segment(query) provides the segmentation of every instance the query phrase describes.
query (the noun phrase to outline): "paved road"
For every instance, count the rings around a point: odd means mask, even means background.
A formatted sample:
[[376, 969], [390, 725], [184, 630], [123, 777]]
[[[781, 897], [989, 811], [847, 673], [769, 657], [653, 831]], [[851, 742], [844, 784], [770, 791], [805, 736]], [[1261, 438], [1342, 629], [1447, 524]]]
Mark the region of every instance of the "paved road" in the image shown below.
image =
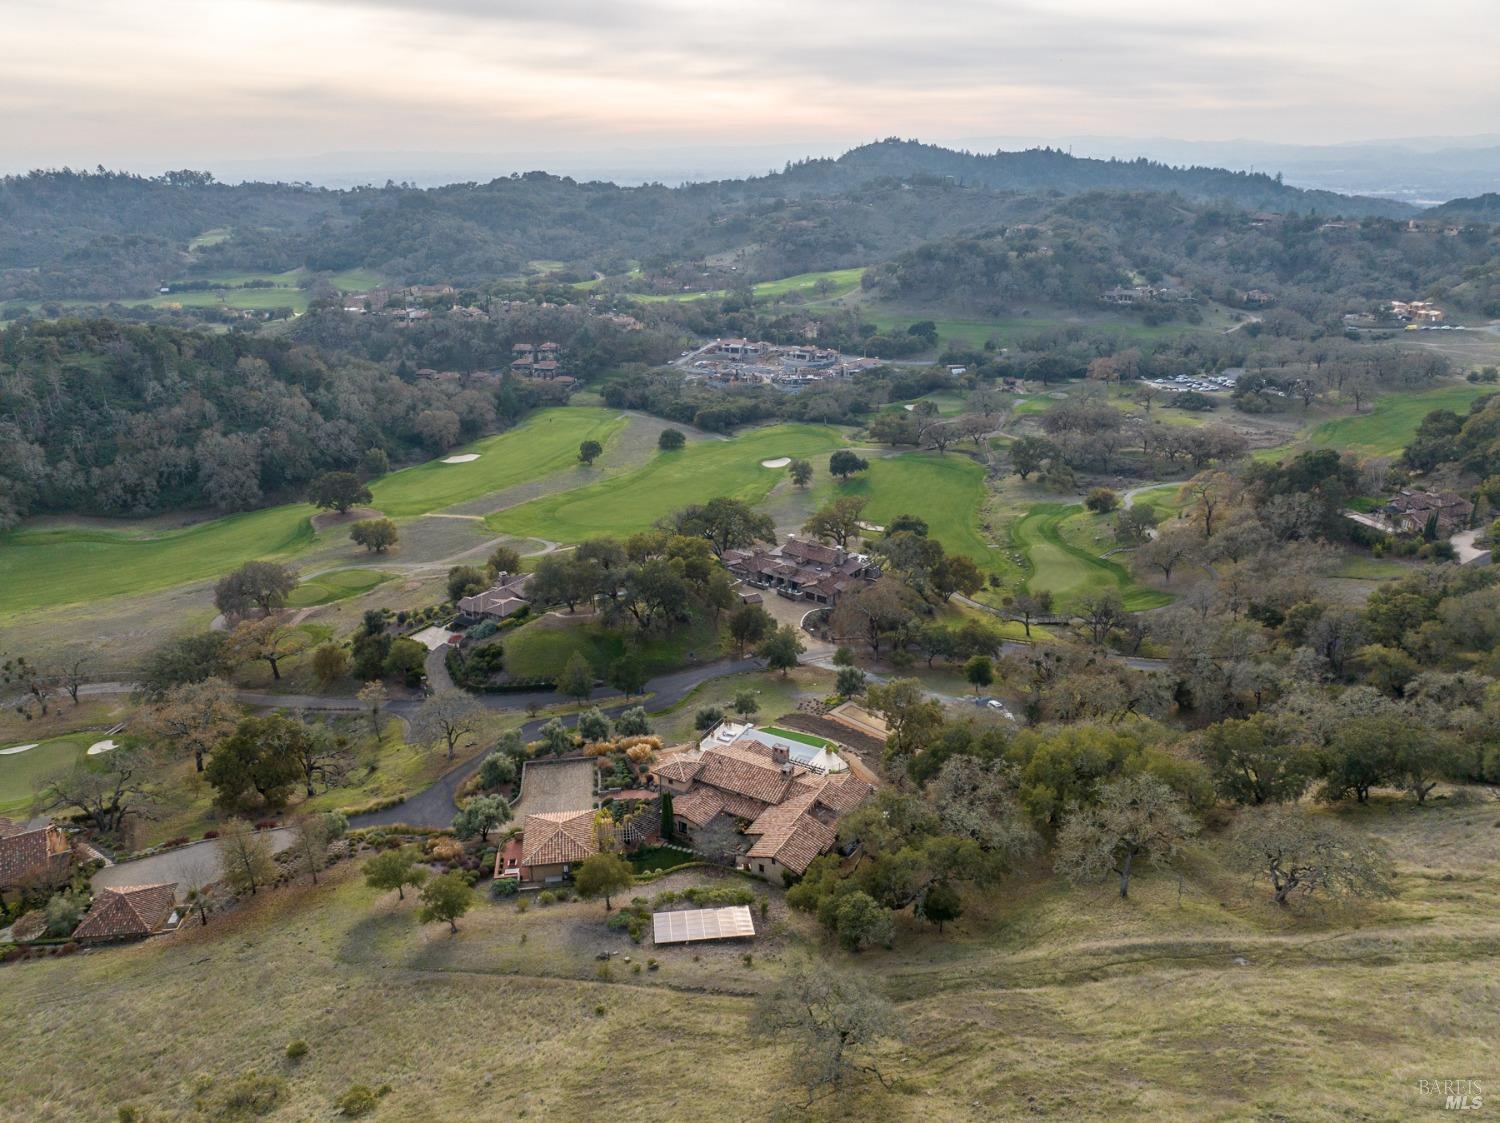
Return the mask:
[[[398, 805], [352, 818], [351, 827], [365, 827], [398, 823], [440, 828], [449, 826], [455, 813], [455, 796], [459, 788], [478, 767], [483, 758], [483, 752], [471, 760], [458, 765], [442, 776], [430, 787]], [[651, 711], [665, 710], [682, 700], [701, 684], [715, 678], [757, 669], [761, 666], [758, 660], [746, 658], [722, 660], [660, 676], [646, 684], [651, 696], [647, 705]], [[540, 695], [520, 694], [476, 696], [481, 703], [496, 710], [524, 709], [528, 699], [535, 697], [547, 704], [556, 704], [557, 694], [548, 692]], [[535, 739], [540, 729], [550, 718], [526, 722], [519, 731], [526, 740]], [[620, 701], [602, 710], [613, 716], [639, 702]], [[576, 722], [577, 714], [569, 714], [560, 719], [569, 727]]]
[[[220, 841], [216, 839], [203, 841], [145, 858], [113, 864], [98, 871], [91, 880], [95, 888], [116, 887], [178, 881], [178, 900], [182, 899], [189, 887], [220, 877], [219, 850]], [[292, 830], [283, 827], [265, 832], [275, 853], [292, 845]]]

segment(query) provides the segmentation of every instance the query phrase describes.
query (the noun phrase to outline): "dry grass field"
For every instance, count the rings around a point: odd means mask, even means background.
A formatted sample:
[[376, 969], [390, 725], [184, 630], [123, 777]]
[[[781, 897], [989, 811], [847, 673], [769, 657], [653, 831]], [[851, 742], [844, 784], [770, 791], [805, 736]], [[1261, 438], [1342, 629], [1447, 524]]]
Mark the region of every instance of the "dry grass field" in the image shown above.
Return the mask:
[[[120, 1105], [139, 1107], [151, 1121], [235, 1118], [226, 1105], [240, 1079], [254, 1071], [277, 1092], [268, 1120], [336, 1119], [335, 1099], [354, 1082], [392, 1088], [371, 1117], [380, 1120], [749, 1120], [797, 1118], [883, 1120], [1405, 1120], [1439, 1115], [1443, 1104], [1419, 1094], [1419, 1078], [1494, 1080], [1500, 1021], [1500, 811], [1495, 802], [1425, 808], [1383, 801], [1346, 817], [1389, 841], [1399, 860], [1399, 897], [1364, 908], [1284, 912], [1218, 863], [1213, 838], [1198, 843], [1179, 870], [1140, 878], [1124, 903], [1107, 888], [1073, 891], [1035, 870], [980, 901], [942, 936], [904, 921], [893, 949], [852, 957], [826, 947], [807, 917], [788, 913], [772, 889], [760, 939], [747, 947], [653, 949], [607, 929], [599, 902], [529, 908], [485, 900], [451, 936], [444, 925], [418, 925], [414, 902], [368, 891], [347, 865], [319, 885], [270, 892], [208, 926], [144, 945], [2, 968], [0, 1048], [10, 1058], [0, 1120], [114, 1120]], [[752, 1001], [801, 950], [862, 975], [895, 1002], [907, 1035], [881, 1058], [901, 1079], [892, 1093], [864, 1083], [802, 1112], [803, 1093], [784, 1076], [788, 1045], [750, 1033]], [[705, 878], [687, 871], [640, 890], [645, 895]], [[286, 1060], [285, 1045], [302, 1038], [310, 1051], [300, 1062]], [[600, 977], [597, 951], [619, 952]], [[633, 971], [653, 956], [661, 969]]]

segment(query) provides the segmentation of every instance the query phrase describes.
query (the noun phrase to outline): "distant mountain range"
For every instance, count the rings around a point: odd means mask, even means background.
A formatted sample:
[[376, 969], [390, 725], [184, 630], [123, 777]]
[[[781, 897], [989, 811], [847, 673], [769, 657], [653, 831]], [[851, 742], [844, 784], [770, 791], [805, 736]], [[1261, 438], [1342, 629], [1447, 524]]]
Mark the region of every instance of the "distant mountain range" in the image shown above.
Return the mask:
[[[1287, 184], [1303, 188], [1390, 199], [1425, 206], [1500, 188], [1500, 135], [1398, 138], [1333, 144], [1296, 144], [1248, 139], [1197, 141], [1160, 137], [997, 135], [939, 139], [935, 143], [948, 149], [989, 154], [1050, 147], [1083, 157], [1132, 161], [1140, 157], [1170, 165], [1280, 174]], [[221, 181], [297, 181], [325, 187], [344, 188], [402, 182], [425, 188], [458, 182], [486, 182], [500, 175], [540, 169], [586, 181], [603, 180], [627, 186], [655, 183], [671, 185], [757, 176], [807, 157], [835, 157], [852, 145], [785, 141], [778, 144], [715, 144], [582, 150], [469, 152], [353, 151], [211, 161]]]

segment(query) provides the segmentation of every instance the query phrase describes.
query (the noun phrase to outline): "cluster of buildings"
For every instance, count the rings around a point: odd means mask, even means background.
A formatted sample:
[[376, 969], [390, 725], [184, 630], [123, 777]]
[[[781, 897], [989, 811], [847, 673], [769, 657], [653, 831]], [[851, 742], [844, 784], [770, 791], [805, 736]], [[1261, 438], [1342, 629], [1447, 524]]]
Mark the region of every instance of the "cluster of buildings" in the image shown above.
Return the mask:
[[692, 377], [725, 384], [756, 383], [792, 390], [803, 388], [830, 379], [844, 378], [881, 365], [879, 358], [847, 356], [836, 350], [808, 345], [779, 345], [763, 341], [740, 338], [715, 340], [684, 356], [677, 363]]
[[1117, 306], [1135, 306], [1151, 304], [1188, 303], [1195, 301], [1196, 297], [1191, 290], [1175, 286], [1136, 285], [1128, 287], [1122, 286], [1114, 286], [1103, 291], [1100, 298], [1103, 304]]
[[768, 878], [802, 874], [815, 858], [836, 848], [838, 820], [871, 795], [873, 785], [856, 776], [834, 743], [773, 726], [761, 729], [747, 723], [723, 722], [700, 741], [668, 749], [647, 774], [644, 788], [609, 794], [612, 800], [638, 809], [622, 822], [600, 813], [601, 794], [595, 790], [593, 761], [581, 759], [527, 762], [520, 802], [533, 801], [526, 785], [537, 778], [538, 810], [524, 815], [521, 833], [510, 838], [496, 856], [495, 876], [528, 885], [557, 884], [571, 877], [581, 863], [604, 848], [627, 851], [662, 837], [698, 849], [716, 860], [731, 860], [738, 869]]
[[778, 546], [724, 551], [723, 562], [728, 570], [748, 586], [769, 589], [788, 599], [811, 601], [816, 604], [832, 606], [846, 593], [872, 583], [882, 575], [879, 566], [867, 555], [853, 553], [817, 542], [790, 537]]
[[518, 376], [550, 380], [567, 377], [561, 367], [559, 359], [560, 345], [550, 340], [537, 344], [518, 342], [512, 345], [511, 371]]
[[1397, 534], [1422, 534], [1431, 523], [1439, 536], [1446, 537], [1468, 528], [1473, 516], [1474, 504], [1451, 491], [1436, 492], [1405, 488], [1380, 509], [1385, 520]]
[[1431, 302], [1422, 300], [1409, 301], [1391, 300], [1389, 309], [1392, 316], [1396, 319], [1408, 324], [1438, 324], [1446, 320], [1446, 313]]
[[[69, 937], [85, 944], [145, 937], [176, 928], [181, 918], [177, 905], [175, 882], [102, 888], [95, 892], [90, 908]], [[0, 894], [52, 889], [67, 884], [77, 858], [69, 836], [53, 822], [28, 827], [0, 817]], [[17, 922], [13, 937], [31, 939], [44, 935], [44, 914], [35, 909]], [[22, 930], [24, 924], [35, 930]]]
[[674, 835], [693, 843], [712, 832], [734, 829], [749, 842], [737, 864], [757, 876], [780, 879], [786, 874], [801, 876], [816, 857], [835, 849], [838, 821], [872, 793], [872, 786], [855, 776], [837, 753], [773, 726], [763, 731], [747, 724], [724, 722], [696, 746], [675, 754], [654, 768], [652, 776], [663, 792], [669, 793]]

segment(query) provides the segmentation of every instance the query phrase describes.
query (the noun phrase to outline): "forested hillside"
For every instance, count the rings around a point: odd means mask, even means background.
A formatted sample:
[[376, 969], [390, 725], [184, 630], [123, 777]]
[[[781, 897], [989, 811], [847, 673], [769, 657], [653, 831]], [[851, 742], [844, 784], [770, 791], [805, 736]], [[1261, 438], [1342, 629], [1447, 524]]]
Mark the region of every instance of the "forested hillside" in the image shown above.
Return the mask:
[[1027, 223], [983, 235], [933, 242], [901, 255], [868, 273], [864, 283], [883, 295], [906, 301], [940, 300], [982, 310], [998, 310], [1017, 300], [1045, 300], [1072, 306], [1095, 304], [1106, 285], [1144, 283], [1174, 285], [1233, 304], [1241, 291], [1257, 288], [1271, 292], [1280, 308], [1268, 320], [1297, 317], [1337, 332], [1340, 313], [1356, 309], [1377, 309], [1404, 293], [1431, 294], [1500, 316], [1500, 277], [1494, 269], [1498, 240], [1488, 225], [1472, 224], [1452, 235], [1383, 218], [1365, 218], [1356, 225], [1326, 223], [1318, 216], [1288, 216], [1276, 222], [1259, 221], [1240, 211], [1159, 196], [1093, 192], [1060, 200]]
[[836, 160], [805, 161], [768, 176], [667, 188], [658, 184], [627, 188], [536, 173], [421, 190], [394, 185], [337, 192], [292, 184], [220, 184], [205, 172], [182, 171], [151, 178], [108, 172], [38, 172], [0, 180], [0, 300], [123, 299], [146, 297], [165, 281], [237, 271], [282, 272], [300, 267], [314, 273], [368, 268], [394, 280], [480, 283], [524, 272], [534, 261], [558, 262], [564, 274], [623, 273], [635, 262], [658, 263], [734, 252], [752, 278], [871, 263], [929, 241], [1018, 220], [1056, 196], [1101, 190], [1169, 193], [1193, 202], [1303, 214], [1406, 215], [1406, 205], [1292, 189], [1271, 177], [1209, 169], [1176, 169], [1148, 162], [1084, 160], [1050, 149], [982, 156], [892, 140], [857, 148]]
[[138, 515], [187, 506], [210, 506], [223, 511], [249, 510], [275, 495], [295, 492], [321, 472], [375, 465], [479, 435], [520, 416], [529, 403], [517, 390], [405, 381], [389, 369], [363, 360], [330, 357], [309, 346], [239, 334], [213, 335], [103, 321], [65, 320], [14, 326], [0, 334], [0, 529], [33, 512], [70, 511], [112, 515]]

